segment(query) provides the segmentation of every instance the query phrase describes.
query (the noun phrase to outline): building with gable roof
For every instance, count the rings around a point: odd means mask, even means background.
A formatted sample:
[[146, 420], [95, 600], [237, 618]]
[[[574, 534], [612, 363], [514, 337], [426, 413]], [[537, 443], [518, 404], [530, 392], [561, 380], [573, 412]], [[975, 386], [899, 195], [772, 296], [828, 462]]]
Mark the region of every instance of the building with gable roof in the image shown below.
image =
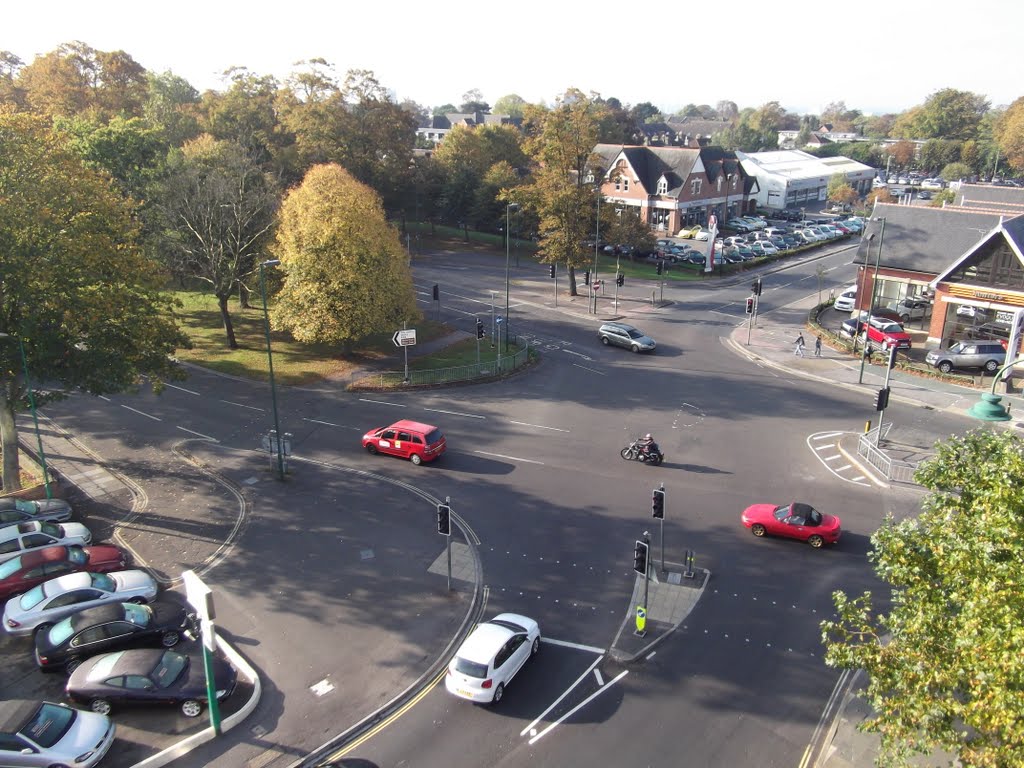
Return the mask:
[[865, 164], [843, 157], [832, 157], [820, 158], [798, 150], [782, 150], [776, 151], [753, 153], [736, 152], [746, 174], [757, 179], [756, 204], [761, 207], [775, 210], [816, 206], [826, 201], [829, 181], [834, 174], [843, 174], [851, 186], [862, 196], [870, 192], [875, 170]]
[[433, 142], [435, 146], [440, 143], [449, 132], [457, 126], [462, 126], [472, 128], [483, 125], [513, 125], [517, 127], [521, 126], [523, 119], [505, 115], [500, 115], [478, 112], [473, 113], [450, 113], [442, 115], [433, 115], [428, 126], [417, 128], [417, 136], [428, 141]]
[[599, 182], [606, 201], [632, 210], [655, 231], [673, 234], [684, 228], [707, 225], [714, 214], [722, 225], [728, 218], [753, 210], [750, 198], [753, 180], [746, 176], [734, 152], [715, 147], [689, 148], [599, 144], [593, 149], [594, 160], [588, 170], [587, 182]]

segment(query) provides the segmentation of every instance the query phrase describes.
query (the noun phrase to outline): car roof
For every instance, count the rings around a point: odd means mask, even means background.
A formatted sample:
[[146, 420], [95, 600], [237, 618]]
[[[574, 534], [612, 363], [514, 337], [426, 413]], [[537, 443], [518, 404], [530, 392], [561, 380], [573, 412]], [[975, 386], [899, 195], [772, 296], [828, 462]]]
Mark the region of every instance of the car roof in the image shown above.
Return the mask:
[[25, 699], [10, 699], [0, 701], [0, 732], [9, 733], [15, 733], [44, 702]]
[[428, 433], [438, 428], [425, 423], [409, 420], [401, 420], [392, 424], [387, 428], [418, 432]]
[[81, 571], [74, 573], [66, 574], [50, 580], [44, 583], [48, 586], [47, 594], [51, 595], [57, 592], [65, 592], [74, 589], [91, 586], [93, 574], [85, 571]]
[[501, 647], [515, 632], [503, 625], [487, 621], [478, 625], [458, 650], [457, 655], [461, 658], [481, 664], [488, 664]]
[[111, 603], [105, 605], [89, 608], [72, 615], [71, 620], [71, 625], [74, 631], [78, 632], [83, 628], [102, 623], [119, 620], [124, 617], [124, 603]]
[[614, 328], [626, 331], [631, 330], [637, 330], [634, 326], [628, 324], [617, 322], [607, 322], [602, 324], [602, 328]]
[[62, 561], [67, 559], [67, 546], [63, 545], [56, 545], [28, 551], [20, 555], [22, 568], [33, 567], [45, 562]]

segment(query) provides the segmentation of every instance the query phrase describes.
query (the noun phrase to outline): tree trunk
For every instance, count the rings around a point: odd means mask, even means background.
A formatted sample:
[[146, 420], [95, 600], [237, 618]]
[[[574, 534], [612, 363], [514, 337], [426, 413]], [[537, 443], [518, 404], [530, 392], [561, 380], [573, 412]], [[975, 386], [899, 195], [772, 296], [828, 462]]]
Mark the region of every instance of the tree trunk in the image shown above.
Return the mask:
[[228, 309], [228, 295], [218, 295], [218, 304], [222, 318], [223, 326], [227, 336], [228, 342], [229, 349], [237, 349], [238, 345], [236, 340], [232, 321]]
[[574, 267], [570, 263], [569, 268], [569, 296], [577, 296], [579, 295], [577, 291]]
[[5, 388], [0, 394], [0, 448], [3, 458], [3, 492], [9, 492], [21, 490], [20, 477], [19, 448], [17, 438], [17, 430], [15, 416]]
[[240, 282], [239, 285], [239, 300], [241, 309], [251, 309], [249, 302], [249, 300], [251, 293], [247, 286]]

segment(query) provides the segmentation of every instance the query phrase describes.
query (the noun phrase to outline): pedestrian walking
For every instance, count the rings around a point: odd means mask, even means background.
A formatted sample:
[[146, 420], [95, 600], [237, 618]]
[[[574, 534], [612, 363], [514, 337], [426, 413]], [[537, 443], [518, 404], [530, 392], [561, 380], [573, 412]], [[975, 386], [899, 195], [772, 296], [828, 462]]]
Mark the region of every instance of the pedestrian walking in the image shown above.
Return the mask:
[[814, 351], [815, 357], [821, 357], [822, 342], [820, 334], [818, 335], [815, 342], [815, 347]]
[[805, 342], [801, 332], [795, 341], [794, 355], [804, 357], [804, 352]]

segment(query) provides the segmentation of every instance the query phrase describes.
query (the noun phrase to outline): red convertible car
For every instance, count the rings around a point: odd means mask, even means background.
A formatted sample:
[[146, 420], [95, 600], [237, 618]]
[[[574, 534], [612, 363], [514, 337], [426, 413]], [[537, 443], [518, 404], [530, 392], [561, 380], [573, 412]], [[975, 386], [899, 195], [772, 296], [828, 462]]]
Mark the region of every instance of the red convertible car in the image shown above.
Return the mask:
[[841, 536], [841, 522], [838, 517], [821, 513], [809, 505], [796, 502], [780, 506], [773, 504], [756, 504], [749, 507], [742, 513], [742, 522], [756, 537], [762, 537], [768, 534], [798, 539], [809, 543], [813, 547], [818, 548], [826, 543], [835, 544]]

